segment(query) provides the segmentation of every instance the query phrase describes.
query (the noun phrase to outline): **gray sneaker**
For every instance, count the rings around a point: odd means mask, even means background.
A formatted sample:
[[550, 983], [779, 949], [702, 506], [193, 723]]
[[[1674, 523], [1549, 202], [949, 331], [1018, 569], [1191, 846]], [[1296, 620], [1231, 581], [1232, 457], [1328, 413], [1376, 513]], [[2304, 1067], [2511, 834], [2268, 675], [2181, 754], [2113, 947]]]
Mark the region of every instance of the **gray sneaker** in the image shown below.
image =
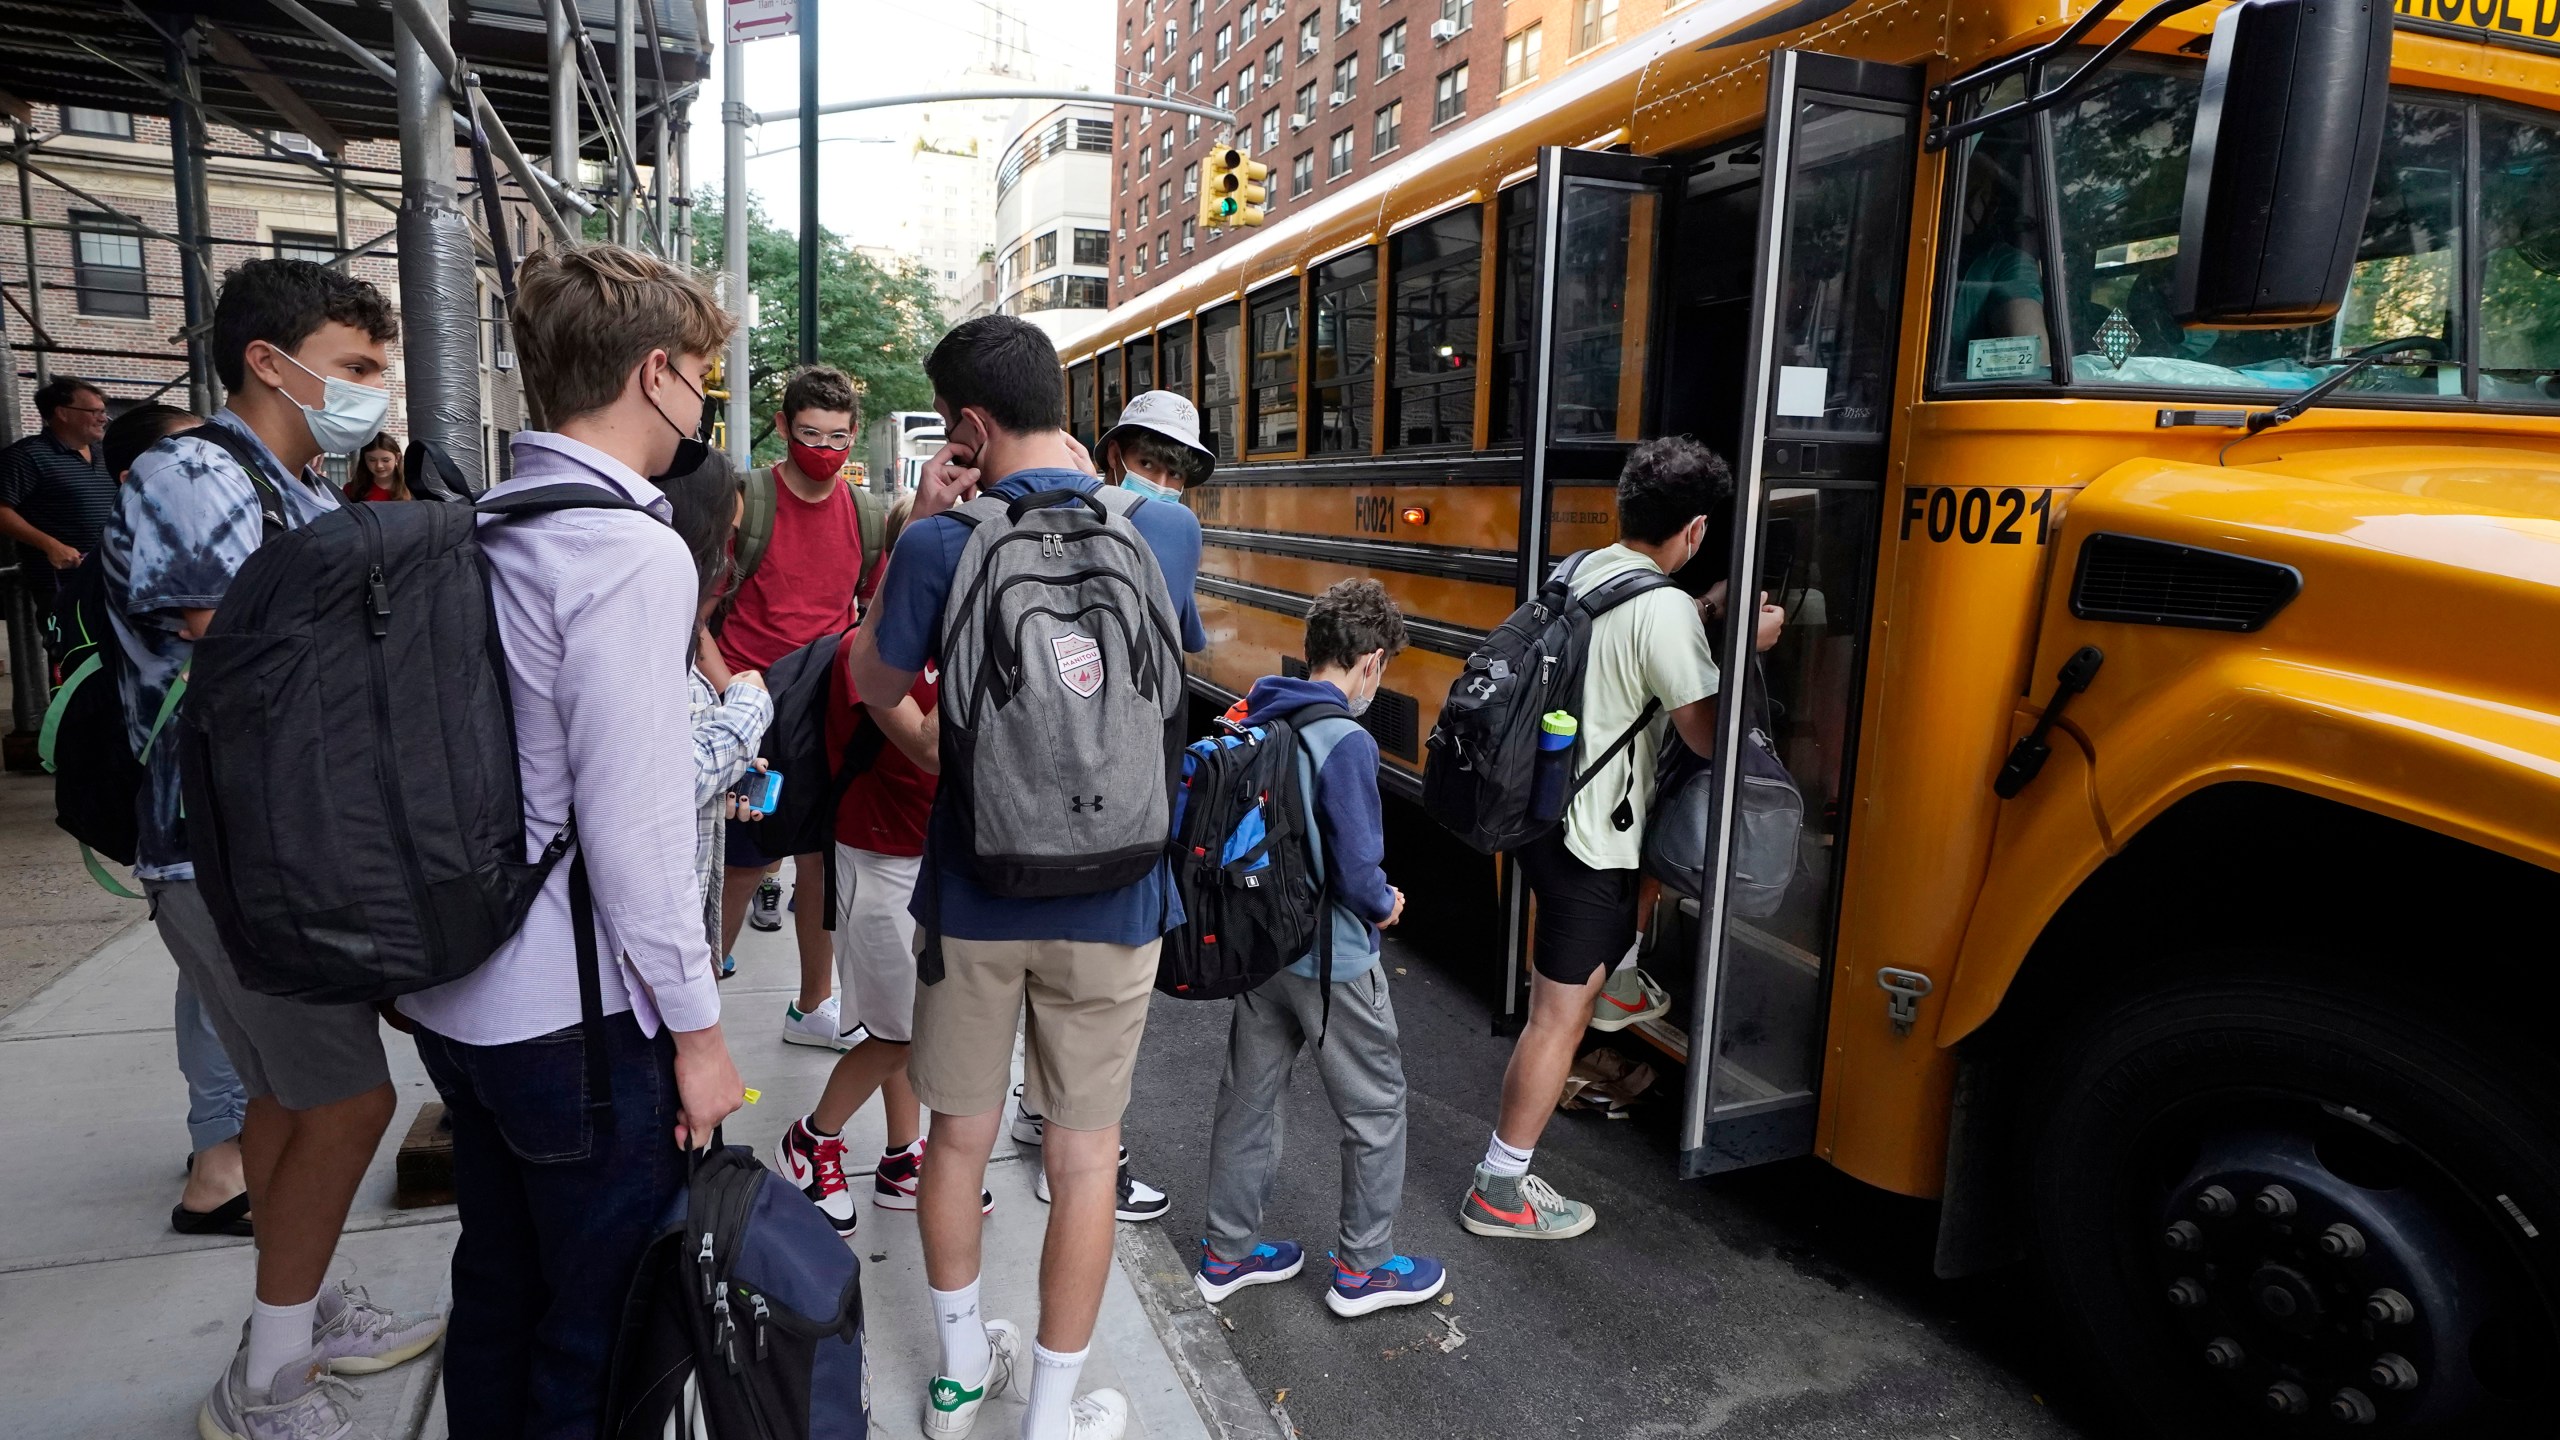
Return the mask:
[[345, 1403], [355, 1394], [352, 1387], [328, 1374], [325, 1355], [318, 1347], [278, 1371], [269, 1390], [255, 1391], [245, 1383], [247, 1352], [243, 1346], [200, 1408], [197, 1421], [200, 1440], [360, 1440]]
[[1597, 1218], [1593, 1208], [1582, 1202], [1565, 1199], [1535, 1175], [1500, 1176], [1480, 1165], [1475, 1172], [1473, 1185], [1461, 1206], [1461, 1225], [1473, 1234], [1493, 1237], [1550, 1240], [1577, 1236], [1591, 1229]]
[[396, 1313], [373, 1304], [364, 1288], [341, 1283], [336, 1289], [321, 1292], [313, 1341], [326, 1358], [328, 1370], [338, 1374], [371, 1374], [402, 1364], [429, 1349], [443, 1333], [446, 1322], [442, 1315]]

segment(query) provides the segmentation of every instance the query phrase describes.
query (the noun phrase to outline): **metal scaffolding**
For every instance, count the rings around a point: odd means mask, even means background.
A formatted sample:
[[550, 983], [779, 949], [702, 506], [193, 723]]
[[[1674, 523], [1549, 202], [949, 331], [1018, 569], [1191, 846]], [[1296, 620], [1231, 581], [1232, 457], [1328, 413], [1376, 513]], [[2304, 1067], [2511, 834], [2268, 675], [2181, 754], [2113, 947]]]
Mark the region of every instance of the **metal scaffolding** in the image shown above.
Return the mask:
[[[230, 186], [327, 191], [329, 245], [297, 235], [292, 251], [339, 266], [378, 261], [395, 265], [404, 341], [399, 369], [412, 441], [431, 446], [445, 473], [473, 494], [489, 483], [483, 392], [512, 361], [502, 338], [515, 261], [529, 246], [609, 235], [686, 265], [691, 259], [685, 142], [690, 107], [709, 65], [711, 0], [410, 0], [315, 9], [297, 0], [0, 0], [0, 110], [10, 121], [4, 150], [15, 172], [17, 245], [0, 251], [24, 271], [0, 280], [0, 443], [19, 439], [25, 382], [99, 370], [113, 403], [158, 399], [182, 387], [198, 414], [221, 404], [210, 325], [220, 275], [231, 263], [287, 249], [284, 239], [220, 233], [218, 197]], [[12, 720], [31, 738], [47, 693], [29, 586], [16, 573], [14, 548], [0, 541], [0, 598], [13, 658]], [[166, 118], [170, 133], [164, 157], [128, 144], [65, 144], [64, 106], [106, 116]], [[155, 289], [146, 263], [109, 293], [81, 248], [98, 235], [175, 255], [175, 286]], [[400, 140], [397, 165], [358, 163], [350, 146]], [[147, 340], [89, 313], [96, 307], [152, 322]], [[350, 206], [362, 207], [388, 226], [361, 239], [350, 234]]]

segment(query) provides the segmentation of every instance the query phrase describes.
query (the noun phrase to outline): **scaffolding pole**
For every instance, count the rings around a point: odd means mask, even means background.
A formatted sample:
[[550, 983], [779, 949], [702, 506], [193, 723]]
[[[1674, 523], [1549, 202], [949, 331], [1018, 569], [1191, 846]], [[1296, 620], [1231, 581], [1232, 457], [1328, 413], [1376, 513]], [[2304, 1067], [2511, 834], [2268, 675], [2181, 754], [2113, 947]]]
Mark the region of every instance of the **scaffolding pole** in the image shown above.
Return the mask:
[[210, 246], [206, 245], [208, 200], [203, 152], [207, 148], [195, 99], [199, 87], [192, 49], [194, 33], [191, 27], [163, 40], [172, 103], [169, 125], [178, 242], [184, 254], [180, 268], [190, 405], [197, 414], [210, 415], [223, 401], [212, 357], [211, 326]]
[[646, 0], [616, 0], [614, 41], [616, 50], [614, 98], [618, 108], [618, 131], [625, 149], [625, 165], [617, 186], [622, 244], [636, 249], [640, 244], [641, 231], [636, 156], [632, 149], [636, 144], [636, 29], [633, 5]]
[[[47, 350], [52, 340], [44, 321], [35, 227], [31, 224], [22, 228], [28, 287], [26, 307], [30, 326], [34, 373], [38, 389], [50, 381], [50, 364]], [[13, 152], [17, 179], [20, 219], [33, 221], [32, 192], [27, 156], [30, 146], [24, 121], [13, 121], [15, 143]], [[17, 438], [14, 432], [16, 409], [10, 407], [11, 440]], [[14, 356], [6, 357], [7, 365], [14, 379]]]
[[[0, 545], [0, 562], [15, 561], [15, 565], [0, 563], [0, 606], [5, 606], [5, 627], [11, 659], [11, 706], [12, 732], [6, 740], [5, 766], [13, 770], [35, 770], [34, 744], [49, 697], [48, 671], [36, 620], [32, 586], [27, 571], [33, 552], [14, 544]], [[15, 357], [8, 347], [5, 308], [0, 308], [0, 443], [15, 443], [19, 435], [19, 400]]]
[[580, 148], [577, 52], [567, 10], [569, 0], [545, 0], [546, 50], [552, 142], [549, 168], [567, 185], [578, 184]]
[[[412, 440], [430, 443], [460, 474], [469, 493], [476, 496], [486, 486], [480, 423], [478, 306], [474, 248], [467, 221], [458, 206], [455, 148], [450, 144], [410, 143], [401, 146], [402, 200], [396, 223], [407, 419]], [[432, 55], [451, 55], [442, 8], [403, 2], [394, 16], [394, 55], [398, 115], [403, 136], [440, 137], [453, 133], [452, 91]]]

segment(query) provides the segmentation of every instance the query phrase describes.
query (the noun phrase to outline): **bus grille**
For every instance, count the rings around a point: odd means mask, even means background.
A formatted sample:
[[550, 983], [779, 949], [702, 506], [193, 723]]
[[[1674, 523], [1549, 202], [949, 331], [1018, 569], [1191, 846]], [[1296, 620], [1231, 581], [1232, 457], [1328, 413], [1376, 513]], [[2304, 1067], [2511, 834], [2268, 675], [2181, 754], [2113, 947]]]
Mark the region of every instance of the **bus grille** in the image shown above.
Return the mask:
[[2115, 534], [2092, 535], [2081, 550], [2071, 596], [2072, 614], [2081, 619], [2246, 632], [2262, 628], [2300, 592], [2301, 575], [2290, 566], [2160, 541]]

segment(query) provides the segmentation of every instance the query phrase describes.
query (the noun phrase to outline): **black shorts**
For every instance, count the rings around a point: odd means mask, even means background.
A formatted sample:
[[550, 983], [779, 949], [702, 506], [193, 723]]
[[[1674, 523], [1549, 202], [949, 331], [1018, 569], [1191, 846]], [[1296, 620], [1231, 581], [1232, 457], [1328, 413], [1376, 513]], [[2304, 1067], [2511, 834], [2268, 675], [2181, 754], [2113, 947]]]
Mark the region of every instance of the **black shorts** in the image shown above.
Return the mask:
[[1634, 869], [1594, 869], [1568, 850], [1562, 825], [1517, 853], [1536, 905], [1532, 955], [1536, 972], [1563, 985], [1582, 985], [1621, 959], [1635, 940], [1641, 871]]

